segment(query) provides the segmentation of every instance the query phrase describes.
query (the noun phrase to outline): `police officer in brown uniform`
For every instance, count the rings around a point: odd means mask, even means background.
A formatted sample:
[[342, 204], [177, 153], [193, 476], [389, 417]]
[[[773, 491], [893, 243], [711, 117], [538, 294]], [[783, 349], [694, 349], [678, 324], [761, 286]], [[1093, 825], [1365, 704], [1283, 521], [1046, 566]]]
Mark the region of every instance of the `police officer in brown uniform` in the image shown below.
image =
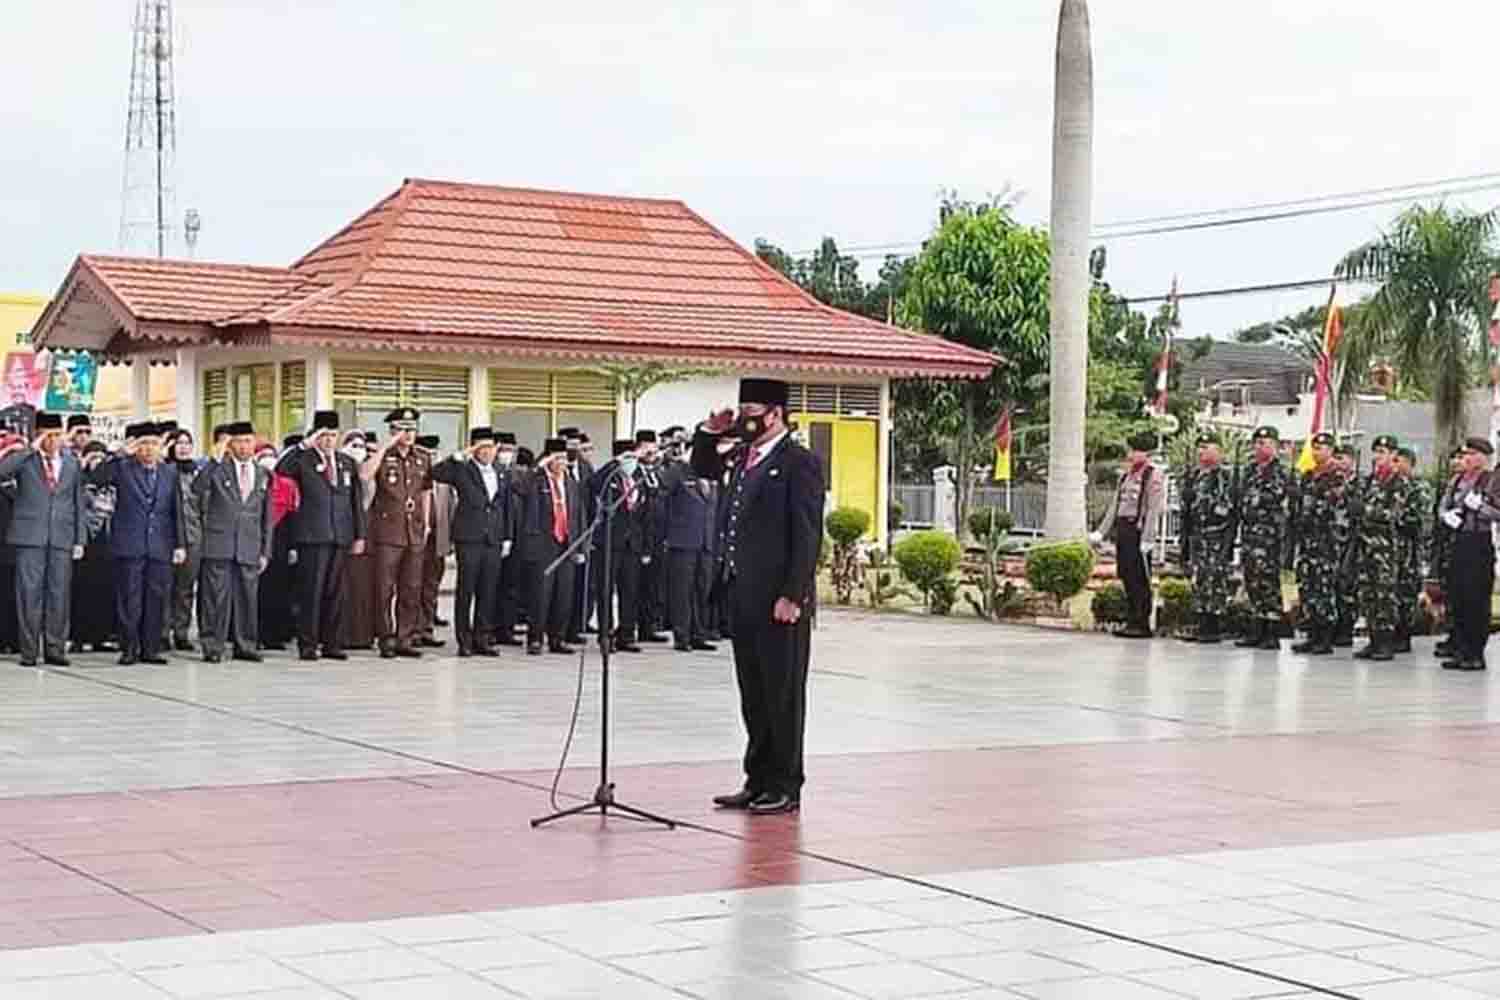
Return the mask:
[[416, 644], [419, 630], [432, 461], [429, 452], [415, 446], [419, 412], [412, 407], [398, 407], [385, 417], [391, 433], [385, 444], [363, 463], [360, 477], [370, 484], [372, 499], [368, 516], [369, 541], [374, 551], [376, 608], [381, 658], [420, 657]]

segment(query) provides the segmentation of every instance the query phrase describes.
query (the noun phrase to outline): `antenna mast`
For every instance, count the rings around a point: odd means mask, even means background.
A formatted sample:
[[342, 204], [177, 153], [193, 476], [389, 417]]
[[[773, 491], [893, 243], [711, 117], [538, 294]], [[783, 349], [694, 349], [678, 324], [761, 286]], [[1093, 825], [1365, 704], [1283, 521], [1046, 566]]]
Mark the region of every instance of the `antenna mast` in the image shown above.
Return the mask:
[[173, 70], [174, 38], [172, 0], [137, 0], [133, 26], [131, 78], [127, 122], [119, 247], [122, 251], [166, 257], [174, 232], [174, 173], [176, 142]]

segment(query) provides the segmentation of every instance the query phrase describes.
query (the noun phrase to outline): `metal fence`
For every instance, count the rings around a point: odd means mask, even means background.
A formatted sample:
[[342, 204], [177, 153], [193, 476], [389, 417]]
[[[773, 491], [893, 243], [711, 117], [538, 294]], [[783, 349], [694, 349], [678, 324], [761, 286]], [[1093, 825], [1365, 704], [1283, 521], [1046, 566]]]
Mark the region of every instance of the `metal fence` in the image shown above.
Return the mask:
[[[1040, 484], [1025, 484], [1012, 487], [1008, 492], [1004, 487], [980, 486], [975, 489], [972, 504], [974, 510], [992, 507], [1010, 511], [1014, 520], [1013, 534], [1041, 534], [1045, 520], [1046, 488]], [[934, 524], [935, 486], [928, 484], [899, 484], [894, 487], [893, 500], [902, 506], [902, 526], [909, 528], [928, 528]], [[1087, 507], [1090, 528], [1097, 526], [1108, 507], [1114, 494], [1114, 487], [1090, 486], [1087, 490]], [[1173, 544], [1178, 538], [1181, 520], [1174, 489], [1169, 488], [1169, 510], [1161, 539]]]

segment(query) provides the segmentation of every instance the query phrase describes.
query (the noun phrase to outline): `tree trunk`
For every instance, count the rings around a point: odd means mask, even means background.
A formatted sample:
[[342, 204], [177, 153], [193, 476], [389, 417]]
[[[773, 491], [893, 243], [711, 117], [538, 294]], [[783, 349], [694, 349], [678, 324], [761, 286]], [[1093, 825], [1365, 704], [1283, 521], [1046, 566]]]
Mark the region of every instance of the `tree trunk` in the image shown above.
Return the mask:
[[1045, 531], [1049, 537], [1081, 537], [1087, 531], [1084, 451], [1088, 354], [1089, 236], [1092, 194], [1093, 87], [1089, 18], [1086, 0], [1061, 0], [1056, 57], [1051, 218], [1050, 315], [1050, 442]]
[[974, 488], [972, 471], [976, 456], [974, 446], [974, 429], [975, 423], [973, 398], [971, 394], [966, 398], [963, 414], [963, 425], [960, 431], [956, 458], [957, 470], [955, 505], [955, 536], [962, 542], [966, 541], [968, 519]]

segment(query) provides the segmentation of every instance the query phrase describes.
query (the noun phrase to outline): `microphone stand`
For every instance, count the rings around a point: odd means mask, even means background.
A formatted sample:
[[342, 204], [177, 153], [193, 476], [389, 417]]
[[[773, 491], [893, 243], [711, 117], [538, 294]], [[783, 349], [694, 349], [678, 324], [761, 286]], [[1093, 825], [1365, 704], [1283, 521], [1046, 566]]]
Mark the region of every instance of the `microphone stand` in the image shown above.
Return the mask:
[[[666, 818], [617, 801], [615, 797], [615, 784], [609, 777], [610, 662], [612, 649], [614, 585], [611, 573], [612, 546], [611, 527], [614, 511], [626, 500], [626, 491], [622, 489], [619, 497], [611, 503], [601, 503], [593, 525], [544, 570], [544, 577], [548, 576], [592, 539], [596, 531], [603, 530], [602, 577], [605, 582], [604, 599], [599, 602], [599, 645], [601, 661], [601, 719], [599, 781], [592, 800], [530, 821], [533, 829], [563, 818], [579, 815], [596, 814], [605, 819], [612, 812], [631, 819], [663, 825], [668, 829], [676, 829], [676, 823]], [[602, 494], [607, 499], [610, 486], [622, 476], [623, 468], [617, 464], [615, 470], [605, 481]]]

